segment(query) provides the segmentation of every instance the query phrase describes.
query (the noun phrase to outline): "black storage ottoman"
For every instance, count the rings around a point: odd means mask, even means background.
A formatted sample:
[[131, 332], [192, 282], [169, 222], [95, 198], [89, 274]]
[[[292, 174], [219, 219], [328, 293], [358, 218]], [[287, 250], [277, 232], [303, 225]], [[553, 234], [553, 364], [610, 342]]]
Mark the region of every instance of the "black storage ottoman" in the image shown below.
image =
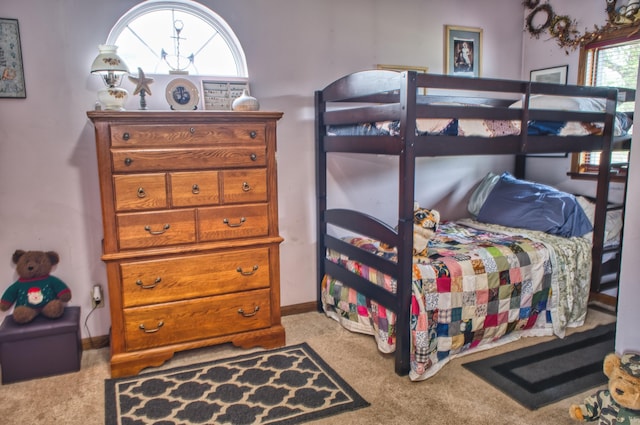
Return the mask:
[[0, 327], [0, 363], [2, 379], [2, 384], [61, 374], [80, 370], [82, 351], [80, 328], [80, 307], [76, 306], [66, 307], [62, 317], [55, 319], [51, 319], [41, 316], [36, 317], [33, 321], [27, 324], [17, 324], [13, 319], [12, 315], [6, 316]]

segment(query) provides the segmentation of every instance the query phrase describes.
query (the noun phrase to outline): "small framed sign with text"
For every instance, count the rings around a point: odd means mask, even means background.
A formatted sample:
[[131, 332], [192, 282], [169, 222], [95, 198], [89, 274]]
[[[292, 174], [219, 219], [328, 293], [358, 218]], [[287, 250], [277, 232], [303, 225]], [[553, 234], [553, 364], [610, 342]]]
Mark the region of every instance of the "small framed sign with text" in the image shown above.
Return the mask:
[[250, 91], [247, 78], [223, 78], [225, 79], [206, 80], [202, 80], [202, 86], [203, 106], [205, 110], [232, 110], [232, 104], [234, 100], [242, 95], [244, 90]]

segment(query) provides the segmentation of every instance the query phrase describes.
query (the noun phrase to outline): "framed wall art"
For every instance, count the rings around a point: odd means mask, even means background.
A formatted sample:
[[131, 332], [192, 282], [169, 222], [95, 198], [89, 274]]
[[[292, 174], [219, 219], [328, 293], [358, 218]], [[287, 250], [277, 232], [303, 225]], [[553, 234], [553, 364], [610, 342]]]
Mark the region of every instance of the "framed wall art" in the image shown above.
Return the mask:
[[482, 36], [483, 30], [479, 28], [464, 27], [445, 25], [445, 47], [444, 52], [445, 70], [445, 74], [449, 75], [473, 77], [480, 77], [481, 73], [482, 51]]
[[406, 71], [415, 71], [421, 73], [427, 73], [429, 68], [428, 67], [414, 66], [395, 65], [377, 64], [376, 69], [382, 70], [401, 71], [399, 72]]
[[16, 19], [10, 19], [0, 18], [0, 98], [26, 98], [26, 92], [20, 40], [18, 22]]
[[[381, 70], [400, 71], [398, 72], [407, 71], [415, 71], [419, 73], [428, 73], [428, 67], [414, 66], [397, 65], [377, 64], [375, 68]], [[421, 93], [417, 93], [425, 95], [427, 89], [423, 88]]]
[[539, 69], [530, 71], [530, 81], [534, 82], [551, 83], [566, 85], [567, 81], [568, 65], [554, 67], [541, 69]]
[[212, 80], [202, 80], [203, 105], [205, 110], [231, 110], [233, 101], [238, 97], [242, 95], [245, 89], [249, 92], [249, 86], [247, 78], [233, 77], [231, 78]]

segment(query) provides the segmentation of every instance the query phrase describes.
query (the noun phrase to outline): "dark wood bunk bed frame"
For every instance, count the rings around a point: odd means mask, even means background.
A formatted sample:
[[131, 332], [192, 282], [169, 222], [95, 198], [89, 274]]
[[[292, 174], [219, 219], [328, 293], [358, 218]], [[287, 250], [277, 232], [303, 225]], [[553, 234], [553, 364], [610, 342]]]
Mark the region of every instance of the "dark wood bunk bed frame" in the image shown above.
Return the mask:
[[[317, 207], [317, 284], [318, 310], [322, 312], [321, 287], [324, 276], [328, 274], [396, 313], [396, 337], [395, 370], [398, 375], [406, 375], [410, 367], [410, 321], [411, 284], [402, 284], [412, 280], [413, 221], [416, 157], [487, 155], [515, 155], [515, 177], [524, 178], [526, 155], [591, 151], [602, 151], [597, 182], [592, 255], [593, 260], [591, 290], [598, 291], [603, 270], [602, 260], [610, 178], [610, 153], [623, 139], [614, 138], [613, 128], [619, 91], [611, 88], [559, 85], [520, 81], [421, 74], [411, 71], [399, 73], [391, 71], [364, 71], [348, 75], [315, 92]], [[327, 155], [331, 152], [393, 155], [398, 158], [399, 177], [398, 222], [395, 228], [371, 216], [349, 209], [327, 209]], [[520, 121], [520, 135], [491, 138], [472, 136], [416, 135], [416, 117], [425, 118], [470, 118]], [[528, 109], [528, 98], [539, 94], [606, 98], [606, 110], [602, 113]], [[602, 135], [574, 136], [535, 136], [527, 134], [527, 123], [531, 120], [604, 122]], [[332, 249], [394, 278], [398, 283], [394, 294], [326, 259], [326, 249]], [[397, 248], [397, 263], [392, 262], [361, 250], [327, 233], [330, 225], [373, 238]], [[327, 134], [327, 126], [387, 121], [400, 120], [400, 134], [396, 136], [339, 136]], [[441, 102], [464, 102], [464, 106], [429, 105], [430, 101]], [[509, 108], [510, 103], [523, 98], [522, 109]], [[465, 93], [463, 97], [449, 97], [447, 90]], [[429, 95], [418, 95], [418, 89], [429, 90]], [[482, 93], [484, 97], [474, 97], [474, 93]], [[432, 90], [446, 94], [432, 95]], [[472, 104], [490, 105], [495, 107], [476, 106]]]

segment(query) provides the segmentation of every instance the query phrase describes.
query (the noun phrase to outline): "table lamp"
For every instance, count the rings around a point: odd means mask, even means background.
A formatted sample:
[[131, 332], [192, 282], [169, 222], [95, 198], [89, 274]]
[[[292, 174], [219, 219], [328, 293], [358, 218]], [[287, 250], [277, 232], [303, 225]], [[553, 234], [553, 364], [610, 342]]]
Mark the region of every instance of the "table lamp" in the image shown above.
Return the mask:
[[105, 83], [106, 87], [98, 92], [98, 100], [103, 105], [106, 110], [123, 110], [128, 94], [126, 89], [119, 87], [122, 79], [123, 75], [129, 73], [128, 67], [124, 62], [117, 54], [117, 46], [111, 45], [99, 45], [99, 54], [94, 60], [91, 67], [91, 73], [100, 75]]

